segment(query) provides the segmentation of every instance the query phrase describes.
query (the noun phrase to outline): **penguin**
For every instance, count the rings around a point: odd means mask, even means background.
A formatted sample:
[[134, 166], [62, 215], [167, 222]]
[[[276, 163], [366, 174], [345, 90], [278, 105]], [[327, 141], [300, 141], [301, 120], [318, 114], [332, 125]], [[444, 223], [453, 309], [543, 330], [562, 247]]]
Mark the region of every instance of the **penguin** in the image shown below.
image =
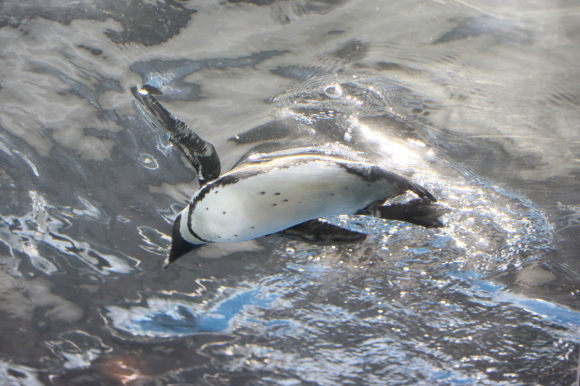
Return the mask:
[[[381, 218], [401, 220], [427, 227], [439, 227], [444, 225], [438, 218], [447, 211], [436, 203], [436, 198], [426, 189], [400, 174], [383, 166], [370, 162], [359, 155], [340, 146], [322, 147], [304, 147], [253, 154], [237, 164], [229, 171], [222, 174], [219, 157], [213, 145], [205, 141], [163, 107], [155, 98], [160, 92], [151, 86], [144, 85], [131, 89], [141, 111], [146, 113], [148, 121], [167, 131], [171, 142], [181, 150], [195, 169], [200, 186], [187, 206], [176, 217], [172, 231], [172, 243], [169, 254], [164, 263], [164, 269], [184, 255], [206, 244], [245, 241], [276, 233], [316, 243], [355, 242], [364, 240], [365, 234], [341, 228], [328, 222], [324, 218], [339, 215], [369, 215]], [[406, 203], [385, 205], [387, 201], [406, 192], [411, 192], [418, 197]]]

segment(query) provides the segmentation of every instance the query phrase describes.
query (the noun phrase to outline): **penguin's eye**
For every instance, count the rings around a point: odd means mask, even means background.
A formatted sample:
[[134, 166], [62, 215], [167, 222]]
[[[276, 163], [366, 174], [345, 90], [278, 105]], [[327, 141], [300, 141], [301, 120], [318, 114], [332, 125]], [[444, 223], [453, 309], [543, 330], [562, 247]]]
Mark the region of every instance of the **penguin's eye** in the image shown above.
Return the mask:
[[330, 98], [335, 99], [339, 98], [343, 95], [342, 88], [338, 85], [330, 85], [332, 86], [327, 86], [324, 90], [325, 95], [329, 97]]

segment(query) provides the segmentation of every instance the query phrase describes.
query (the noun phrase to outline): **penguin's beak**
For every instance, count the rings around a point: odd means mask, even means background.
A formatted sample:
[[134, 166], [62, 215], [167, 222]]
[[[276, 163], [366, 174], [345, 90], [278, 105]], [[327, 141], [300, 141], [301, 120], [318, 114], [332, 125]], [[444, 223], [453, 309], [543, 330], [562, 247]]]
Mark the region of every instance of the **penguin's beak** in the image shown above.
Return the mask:
[[182, 216], [181, 214], [176, 217], [173, 227], [172, 234], [172, 243], [169, 255], [164, 262], [163, 269], [167, 269], [168, 266], [187, 253], [202, 246], [204, 244], [193, 244], [187, 241], [182, 237], [181, 232], [181, 222]]

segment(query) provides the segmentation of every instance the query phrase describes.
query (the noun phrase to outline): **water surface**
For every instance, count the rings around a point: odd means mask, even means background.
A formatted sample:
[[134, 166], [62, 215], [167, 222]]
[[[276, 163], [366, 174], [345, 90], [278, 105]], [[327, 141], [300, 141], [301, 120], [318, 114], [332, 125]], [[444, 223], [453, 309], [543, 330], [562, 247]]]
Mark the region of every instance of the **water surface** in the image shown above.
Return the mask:
[[[580, 227], [580, 96], [578, 7], [574, 2], [354, 1], [152, 2], [136, 1], [6, 1], [0, 5], [0, 310], [0, 377], [3, 384], [385, 385], [571, 385], [575, 383], [580, 339], [578, 238]], [[275, 235], [243, 243], [206, 246], [164, 271], [160, 267], [169, 247], [171, 222], [198, 186], [192, 167], [136, 109], [129, 88], [147, 82], [163, 91], [163, 105], [217, 147], [225, 171], [257, 144], [288, 146], [340, 143], [414, 178], [450, 207], [445, 229], [426, 229], [394, 221], [339, 217], [331, 221], [370, 234], [363, 244], [317, 246]], [[338, 73], [380, 91], [393, 82], [405, 88], [405, 102], [389, 111], [378, 105], [355, 112], [332, 104], [334, 115], [305, 116], [295, 102], [310, 80]]]

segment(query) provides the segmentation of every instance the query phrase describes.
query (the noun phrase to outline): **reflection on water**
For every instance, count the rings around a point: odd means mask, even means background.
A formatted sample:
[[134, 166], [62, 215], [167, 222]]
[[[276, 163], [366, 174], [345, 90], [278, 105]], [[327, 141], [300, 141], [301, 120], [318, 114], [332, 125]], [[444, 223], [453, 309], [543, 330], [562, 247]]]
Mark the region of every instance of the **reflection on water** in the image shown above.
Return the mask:
[[[231, 294], [221, 301], [204, 302], [196, 308], [192, 302], [176, 300], [175, 296], [167, 298], [159, 297], [158, 295], [148, 296], [138, 305], [125, 305], [121, 306], [115, 305], [105, 306], [104, 314], [111, 323], [113, 328], [133, 336], [142, 336], [160, 338], [180, 337], [201, 332], [229, 332], [232, 318], [238, 317], [243, 308], [255, 304], [268, 305], [263, 301], [259, 303], [255, 296], [262, 291], [257, 290], [241, 292], [237, 288], [236, 293]], [[224, 288], [220, 288], [219, 295], [223, 296]]]
[[59, 335], [59, 340], [47, 342], [47, 346], [51, 348], [55, 354], [61, 358], [63, 368], [69, 369], [80, 368], [90, 366], [93, 361], [111, 350], [111, 348], [103, 344], [101, 339], [98, 338], [81, 331], [70, 331]]
[[85, 218], [105, 224], [110, 222], [106, 214], [102, 213], [86, 199], [78, 197], [78, 199], [83, 208], [57, 207], [48, 205], [45, 199], [36, 192], [29, 192], [31, 200], [31, 211], [21, 216], [5, 216], [2, 220], [2, 234], [6, 244], [17, 265], [22, 258], [15, 252], [20, 252], [29, 258], [33, 268], [46, 274], [54, 274], [59, 271], [57, 262], [47, 257], [53, 255], [49, 249], [55, 250], [61, 256], [70, 257], [64, 261], [74, 265], [78, 264], [77, 259], [91, 269], [102, 275], [108, 275], [112, 273], [126, 274], [136, 270], [139, 261], [129, 257], [124, 258], [99, 251], [104, 249], [85, 241], [77, 240], [66, 234], [66, 229], [71, 227], [71, 221]]
[[[178, 384], [255, 385], [514, 384], [571, 385], [575, 382], [580, 340], [578, 237], [578, 100], [577, 10], [550, 3], [502, 3], [487, 11], [487, 3], [302, 1], [181, 2], [108, 1], [1, 3], [0, 8], [1, 65], [0, 124], [0, 374], [1, 384]], [[172, 221], [196, 190], [194, 171], [133, 103], [128, 88], [145, 81], [163, 91], [163, 104], [216, 147], [226, 169], [251, 153], [315, 145], [319, 151], [342, 146], [405, 174], [428, 189], [452, 211], [444, 216], [446, 228], [426, 229], [399, 222], [341, 215], [329, 221], [370, 235], [363, 244], [316, 246], [274, 235], [243, 243], [206, 246], [162, 272], [161, 262], [167, 252]]]
[[203, 98], [200, 86], [194, 83], [183, 82], [183, 79], [195, 72], [208, 69], [220, 70], [224, 70], [230, 67], [237, 68], [253, 67], [257, 65], [261, 62], [275, 56], [282, 55], [287, 51], [270, 50], [238, 58], [221, 58], [196, 61], [186, 59], [165, 61], [159, 60], [155, 60], [144, 62], [137, 62], [130, 66], [131, 70], [141, 75], [142, 80], [141, 84], [148, 84], [160, 90], [164, 95], [160, 99], [195, 101]]

